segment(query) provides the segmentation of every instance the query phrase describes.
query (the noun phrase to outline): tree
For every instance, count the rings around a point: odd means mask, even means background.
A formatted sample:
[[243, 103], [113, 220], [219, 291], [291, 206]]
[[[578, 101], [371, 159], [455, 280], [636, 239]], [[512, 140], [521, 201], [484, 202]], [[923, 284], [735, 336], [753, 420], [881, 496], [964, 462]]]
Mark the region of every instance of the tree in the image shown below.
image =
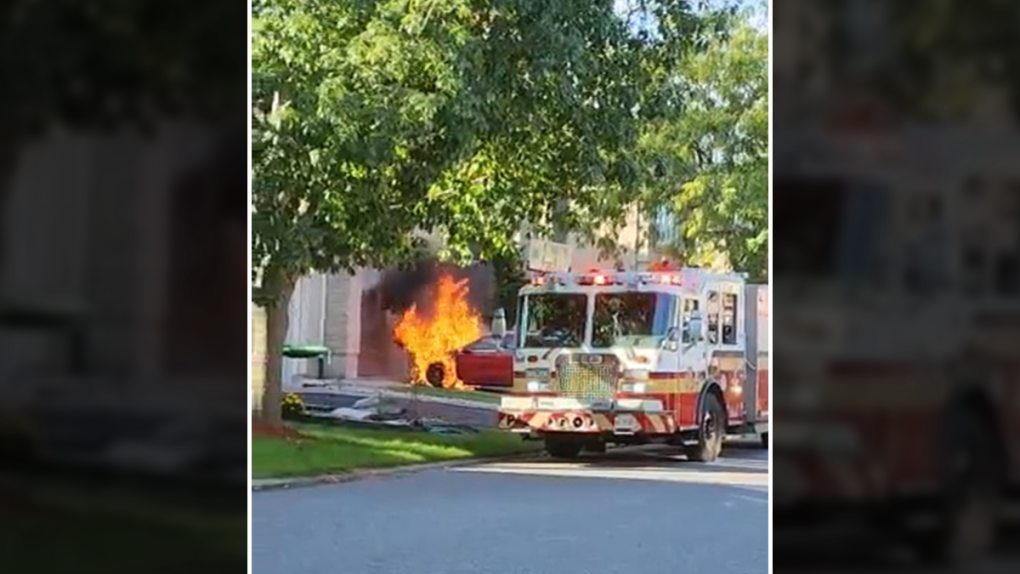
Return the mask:
[[[253, 163], [254, 175], [253, 254], [257, 275], [257, 302], [267, 310], [269, 350], [263, 414], [271, 422], [278, 421], [280, 351], [287, 328], [287, 306], [296, 280], [309, 271], [332, 272], [408, 261], [422, 246], [415, 231], [438, 231], [444, 239], [443, 257], [457, 261], [499, 259], [518, 249], [513, 240], [525, 222], [540, 236], [557, 226], [587, 233], [621, 214], [636, 196], [635, 148], [651, 71], [643, 61], [657, 55], [658, 40], [634, 37], [609, 1], [571, 0], [541, 4], [526, 0], [365, 0], [339, 3], [326, 0], [258, 0], [253, 6]], [[682, 3], [663, 3], [668, 14], [687, 15]]]
[[676, 87], [683, 95], [670, 109], [648, 124], [642, 136], [641, 151], [646, 173], [642, 200], [650, 217], [656, 217], [662, 209], [673, 213], [679, 233], [677, 241], [662, 248], [676, 252], [689, 262], [708, 264], [722, 256], [737, 270], [748, 272], [755, 280], [767, 280], [768, 254], [768, 37], [748, 22], [746, 15], [734, 17], [730, 25], [716, 29], [707, 37], [704, 50], [689, 51], [672, 72]]
[[823, 13], [831, 24], [825, 44], [818, 47], [833, 77], [840, 79], [835, 99], [845, 99], [848, 92], [867, 105], [880, 105], [883, 111], [915, 118], [959, 120], [969, 120], [976, 112], [987, 113], [991, 95], [1011, 118], [995, 118], [1000, 121], [1015, 121], [1020, 112], [1020, 56], [1010, 48], [1020, 10], [1019, 4], [992, 0], [933, 0], [921, 11], [902, 3], [866, 3], [841, 0], [811, 7]]

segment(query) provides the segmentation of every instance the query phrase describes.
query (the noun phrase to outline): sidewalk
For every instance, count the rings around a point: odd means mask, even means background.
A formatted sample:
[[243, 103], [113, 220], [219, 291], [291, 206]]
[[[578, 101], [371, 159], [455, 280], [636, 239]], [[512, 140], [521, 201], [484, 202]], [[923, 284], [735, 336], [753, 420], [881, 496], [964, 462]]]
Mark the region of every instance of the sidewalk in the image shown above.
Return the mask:
[[414, 393], [406, 383], [382, 379], [349, 379], [345, 380], [333, 379], [302, 379], [300, 383], [293, 381], [284, 385], [284, 392], [291, 392], [319, 393], [361, 397], [380, 396], [408, 400], [413, 400], [459, 407], [495, 411], [499, 408], [498, 402], [488, 402], [466, 398], [458, 398], [439, 396], [423, 393]]
[[382, 468], [356, 470], [348, 472], [301, 477], [277, 478], [252, 478], [251, 483], [251, 490], [255, 492], [315, 486], [329, 484], [339, 484], [371, 478], [393, 477], [417, 473], [432, 470], [441, 470], [482, 464], [533, 459], [537, 460], [544, 459], [545, 455], [539, 452], [522, 452], [522, 453], [484, 458], [469, 458]]

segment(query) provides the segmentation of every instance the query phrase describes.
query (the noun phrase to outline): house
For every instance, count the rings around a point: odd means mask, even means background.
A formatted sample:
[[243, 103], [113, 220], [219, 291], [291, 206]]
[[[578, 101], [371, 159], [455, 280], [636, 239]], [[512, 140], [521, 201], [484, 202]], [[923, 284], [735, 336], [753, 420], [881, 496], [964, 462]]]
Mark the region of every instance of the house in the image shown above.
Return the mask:
[[[330, 348], [332, 356], [324, 374], [329, 378], [352, 379], [363, 377], [399, 377], [406, 373], [407, 356], [393, 343], [392, 333], [397, 318], [380, 310], [378, 302], [372, 299], [371, 289], [380, 281], [381, 271], [372, 269], [359, 269], [356, 273], [335, 275], [313, 274], [299, 281], [290, 304], [290, 320], [287, 342], [293, 344], [321, 345]], [[573, 269], [607, 267], [644, 268], [661, 254], [649, 245], [650, 226], [658, 226], [656, 237], [674, 240], [675, 223], [665, 211], [649, 222], [634, 209], [629, 214], [616, 236], [617, 253], [609, 254], [599, 246], [589, 244], [576, 237], [561, 237], [569, 247], [569, 266]], [[316, 363], [305, 360], [284, 360], [283, 379], [285, 386], [296, 377], [314, 376]], [[517, 239], [524, 245], [528, 240], [525, 232]]]
[[68, 317], [81, 324], [83, 369], [73, 372], [63, 368], [64, 342], [54, 330], [34, 331], [0, 324], [0, 359], [12, 392], [39, 375], [64, 390], [117, 401], [129, 397], [156, 401], [193, 396], [195, 392], [223, 399], [222, 404], [245, 399], [237, 384], [245, 375], [244, 353], [247, 310], [242, 294], [247, 290], [246, 171], [246, 139], [219, 145], [217, 131], [203, 125], [177, 122], [160, 125], [152, 137], [126, 131], [108, 134], [54, 133], [23, 151], [5, 199], [0, 265], [0, 296], [8, 307], [12, 300], [29, 309], [70, 303]]

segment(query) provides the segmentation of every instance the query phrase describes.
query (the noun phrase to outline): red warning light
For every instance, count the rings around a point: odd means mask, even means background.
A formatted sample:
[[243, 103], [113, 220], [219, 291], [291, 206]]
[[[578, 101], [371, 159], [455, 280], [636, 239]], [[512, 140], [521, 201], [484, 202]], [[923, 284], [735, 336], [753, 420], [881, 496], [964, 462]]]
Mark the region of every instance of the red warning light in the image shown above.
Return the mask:
[[593, 278], [593, 284], [596, 285], [605, 285], [607, 282], [607, 277], [603, 275], [595, 275]]
[[661, 260], [651, 264], [648, 269], [649, 271], [656, 272], [673, 271], [677, 270], [673, 263], [666, 259]]

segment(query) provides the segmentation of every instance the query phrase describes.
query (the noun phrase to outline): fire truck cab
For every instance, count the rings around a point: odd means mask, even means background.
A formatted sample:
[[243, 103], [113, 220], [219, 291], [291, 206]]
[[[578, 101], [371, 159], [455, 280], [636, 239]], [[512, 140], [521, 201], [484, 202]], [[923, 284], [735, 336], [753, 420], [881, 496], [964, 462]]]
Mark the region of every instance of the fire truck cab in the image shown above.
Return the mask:
[[712, 272], [697, 268], [684, 268], [673, 271], [558, 273], [542, 274], [520, 291], [512, 394], [502, 398], [498, 416], [499, 428], [544, 441], [550, 456], [572, 459], [582, 451], [603, 452], [607, 444], [669, 443], [683, 446], [690, 460], [715, 461], [728, 434], [756, 433], [768, 445], [768, 372], [767, 287], [747, 284], [744, 274]]

